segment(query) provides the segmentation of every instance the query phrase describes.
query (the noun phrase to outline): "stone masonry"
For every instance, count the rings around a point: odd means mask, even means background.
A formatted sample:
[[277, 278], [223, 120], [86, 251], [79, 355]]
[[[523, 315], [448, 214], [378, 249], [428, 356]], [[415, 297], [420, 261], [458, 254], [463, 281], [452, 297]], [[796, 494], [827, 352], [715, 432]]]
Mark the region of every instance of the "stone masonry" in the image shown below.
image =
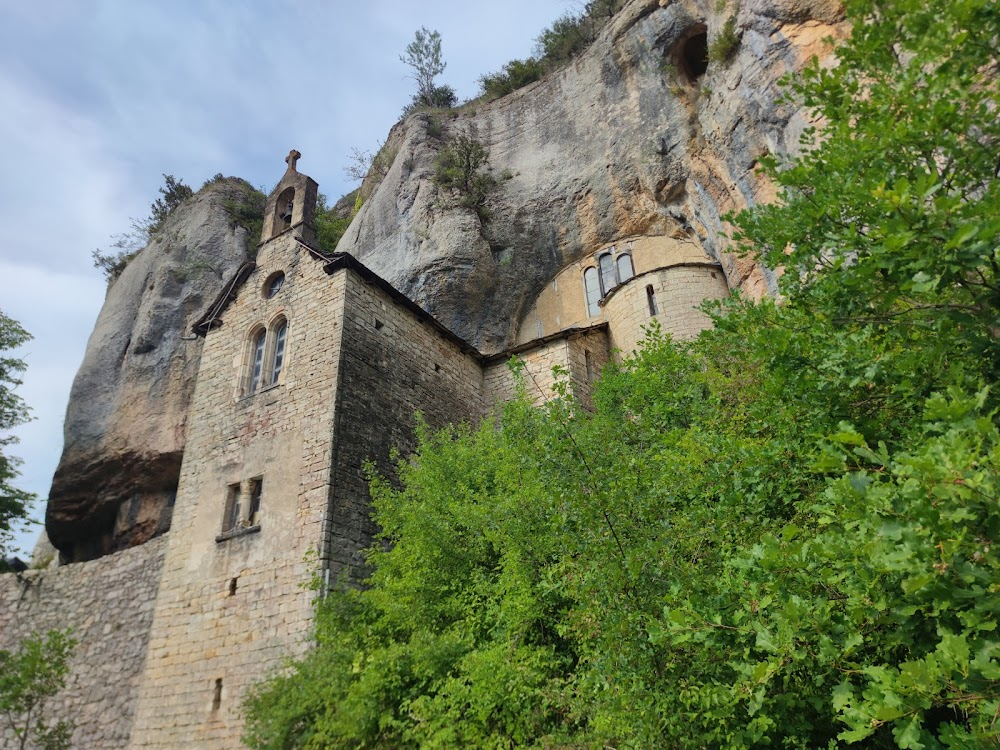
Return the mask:
[[[0, 649], [16, 649], [20, 638], [54, 629], [70, 629], [78, 643], [71, 661], [71, 673], [66, 688], [47, 706], [46, 715], [50, 720], [68, 719], [73, 721], [72, 748], [91, 750], [118, 750], [128, 745], [137, 706], [138, 688], [145, 663], [152, 619], [166, 544], [164, 537], [84, 564], [0, 576]], [[16, 747], [13, 737], [0, 725], [0, 747]]]

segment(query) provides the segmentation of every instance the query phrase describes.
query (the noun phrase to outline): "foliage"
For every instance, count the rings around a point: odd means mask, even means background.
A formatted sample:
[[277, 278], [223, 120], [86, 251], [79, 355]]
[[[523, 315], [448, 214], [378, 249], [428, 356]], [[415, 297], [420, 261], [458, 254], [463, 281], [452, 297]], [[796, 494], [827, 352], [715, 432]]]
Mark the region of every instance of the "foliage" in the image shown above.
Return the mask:
[[326, 196], [318, 192], [314, 223], [316, 230], [316, 239], [320, 250], [330, 253], [334, 252], [340, 240], [350, 223], [352, 216], [339, 216], [335, 206], [328, 206]]
[[454, 195], [458, 205], [475, 211], [481, 221], [488, 221], [490, 213], [486, 206], [487, 199], [497, 186], [496, 178], [490, 173], [488, 149], [472, 135], [461, 134], [441, 149], [436, 160], [434, 180], [435, 184]]
[[545, 73], [545, 68], [541, 61], [531, 58], [524, 60], [513, 60], [505, 64], [499, 72], [482, 76], [479, 80], [483, 95], [490, 99], [498, 98], [521, 88], [543, 77]]
[[869, 748], [980, 748], [1000, 743], [999, 517], [998, 335], [997, 75], [1000, 8], [987, 0], [848, 0], [856, 31], [831, 69], [809, 68], [796, 93], [828, 125], [801, 157], [788, 164], [768, 163], [782, 201], [733, 216], [741, 243], [787, 271], [781, 277], [782, 304], [732, 299], [710, 308], [716, 327], [689, 344], [672, 343], [653, 328], [643, 349], [619, 365], [606, 367], [587, 412], [570, 397], [566, 372], [560, 398], [536, 408], [527, 396], [537, 388], [521, 367], [524, 392], [493, 421], [434, 433], [420, 427], [420, 450], [400, 467], [398, 488], [375, 476], [371, 493], [383, 537], [368, 553], [373, 572], [366, 590], [333, 591], [317, 611], [317, 649], [258, 690], [249, 704], [247, 741], [254, 748], [538, 747], [809, 748], [856, 744]]
[[404, 110], [404, 116], [419, 108], [449, 108], [454, 106], [457, 100], [456, 92], [448, 85], [436, 85], [435, 80], [446, 68], [441, 52], [441, 34], [437, 31], [429, 31], [425, 26], [415, 32], [414, 39], [405, 49], [405, 53], [398, 58], [413, 70], [412, 77], [417, 85], [417, 91], [411, 102]]
[[739, 5], [737, 5], [729, 16], [721, 29], [709, 45], [708, 50], [708, 58], [710, 62], [723, 63], [729, 60], [739, 43], [741, 37], [737, 21], [737, 16], [739, 12]]
[[623, 0], [590, 0], [579, 14], [566, 13], [541, 33], [536, 40], [536, 56], [550, 69], [566, 63], [580, 53], [595, 40], [598, 34], [607, 22], [624, 4]]
[[[16, 393], [16, 389], [21, 383], [21, 375], [27, 367], [22, 359], [4, 354], [0, 359], [0, 560], [5, 556], [6, 547], [11, 541], [14, 524], [27, 519], [29, 506], [35, 498], [33, 494], [17, 488], [12, 483], [19, 474], [20, 459], [7, 454], [7, 448], [17, 442], [17, 438], [8, 432], [15, 427], [29, 421], [29, 410], [21, 397]], [[30, 340], [31, 336], [15, 321], [0, 311], [0, 352], [6, 352], [21, 346]]]
[[96, 248], [92, 253], [94, 267], [100, 269], [109, 283], [114, 281], [122, 272], [127, 265], [149, 242], [155, 233], [161, 229], [164, 223], [177, 207], [193, 195], [192, 189], [174, 176], [164, 174], [164, 185], [158, 188], [161, 197], [155, 199], [150, 208], [150, 215], [143, 219], [130, 218], [131, 229], [125, 232], [112, 235], [111, 252], [103, 252]]
[[[241, 181], [239, 197], [223, 200], [224, 209], [230, 217], [234, 225], [244, 228], [248, 255], [253, 255], [252, 251], [260, 240], [262, 233], [265, 208], [267, 197], [262, 190], [256, 189], [248, 183]], [[216, 178], [222, 177], [218, 174]]]
[[509, 61], [498, 72], [481, 76], [479, 80], [481, 96], [491, 100], [508, 94], [542, 78], [545, 74], [567, 63], [588, 47], [607, 23], [624, 5], [624, 0], [590, 0], [579, 13], [566, 13], [541, 32], [537, 38], [533, 56], [526, 59]]
[[69, 660], [76, 643], [68, 631], [51, 630], [44, 636], [33, 636], [22, 639], [18, 651], [12, 652], [0, 649], [0, 711], [17, 741], [19, 750], [35, 746], [43, 750], [62, 750], [70, 747], [70, 737], [73, 727], [71, 721], [59, 721], [51, 725], [44, 718], [45, 705], [65, 684], [69, 668]]
[[354, 147], [351, 151], [348, 165], [343, 170], [349, 179], [356, 181], [362, 181], [371, 176], [379, 182], [386, 176], [394, 161], [397, 154], [395, 149], [386, 149], [385, 144], [380, 141], [378, 147], [374, 152]]

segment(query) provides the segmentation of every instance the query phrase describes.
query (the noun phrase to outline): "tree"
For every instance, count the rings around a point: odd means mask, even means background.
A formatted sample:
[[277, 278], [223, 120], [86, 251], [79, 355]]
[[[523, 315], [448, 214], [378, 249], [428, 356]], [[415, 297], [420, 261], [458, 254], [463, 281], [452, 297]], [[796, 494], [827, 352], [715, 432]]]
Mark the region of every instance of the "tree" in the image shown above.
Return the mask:
[[487, 199], [497, 186], [496, 180], [490, 172], [488, 149], [472, 135], [460, 134], [450, 143], [441, 149], [435, 163], [434, 183], [452, 194], [459, 206], [474, 210], [480, 220], [485, 222], [489, 219], [490, 213], [486, 206]]
[[[10, 435], [0, 436], [0, 559], [11, 539], [14, 524], [27, 518], [29, 505], [36, 498], [33, 494], [17, 488], [12, 483], [19, 474], [20, 459], [7, 455], [7, 448], [17, 442], [17, 437]], [[6, 355], [0, 358], [0, 431], [5, 433], [30, 419], [28, 409], [22, 398], [15, 391], [17, 386], [21, 384], [21, 375], [26, 367], [24, 360]], [[5, 352], [24, 344], [32, 338], [18, 323], [0, 312], [0, 352]]]
[[450, 86], [437, 86], [435, 80], [444, 70], [446, 65], [441, 56], [441, 37], [438, 31], [430, 31], [423, 27], [415, 32], [414, 40], [406, 47], [405, 54], [400, 56], [400, 61], [412, 68], [413, 72], [412, 77], [417, 83], [417, 91], [410, 105], [404, 110], [405, 114], [417, 107], [448, 108], [453, 107], [457, 100], [454, 90]]
[[69, 631], [51, 630], [44, 636], [33, 636], [22, 639], [18, 650], [14, 652], [0, 649], [0, 709], [21, 750], [34, 746], [44, 750], [63, 750], [70, 747], [70, 737], [73, 727], [72, 722], [61, 720], [51, 725], [45, 718], [45, 704], [64, 687], [69, 669], [69, 660], [76, 643]]
[[182, 203], [193, 195], [192, 189], [177, 178], [164, 174], [164, 185], [158, 189], [161, 196], [150, 205], [150, 215], [144, 219], [130, 218], [131, 230], [113, 235], [111, 246], [114, 250], [107, 254], [96, 248], [92, 253], [94, 267], [103, 270], [106, 280], [110, 283], [118, 277], [127, 265], [150, 241], [153, 235], [160, 230], [166, 220]]

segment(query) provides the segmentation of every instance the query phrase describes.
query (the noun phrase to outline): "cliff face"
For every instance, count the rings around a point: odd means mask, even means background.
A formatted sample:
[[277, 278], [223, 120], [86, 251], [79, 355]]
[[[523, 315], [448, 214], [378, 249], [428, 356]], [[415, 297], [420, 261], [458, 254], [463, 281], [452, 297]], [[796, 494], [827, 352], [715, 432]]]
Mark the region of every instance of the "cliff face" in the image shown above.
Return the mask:
[[[386, 146], [397, 154], [385, 179], [371, 193], [338, 249], [350, 252], [462, 336], [491, 352], [511, 343], [518, 323], [540, 290], [562, 266], [598, 249], [600, 245], [630, 235], [694, 231], [708, 253], [723, 262], [730, 286], [758, 296], [769, 290], [769, 272], [726, 254], [720, 215], [770, 197], [772, 191], [753, 174], [760, 155], [796, 149], [803, 117], [779, 101], [778, 79], [814, 54], [829, 54], [821, 38], [841, 33], [839, 4], [831, 0], [743, 1], [736, 20], [743, 36], [726, 64], [711, 63], [703, 74], [693, 62], [699, 44], [713, 43], [735, 4], [718, 11], [716, 1], [632, 0], [605, 28], [598, 40], [569, 67], [511, 95], [460, 116], [419, 114], [396, 126]], [[471, 210], [451, 208], [432, 180], [437, 153], [462, 132], [485, 144], [500, 187], [487, 204], [493, 218], [483, 224]]]
[[[774, 281], [767, 270], [729, 254], [720, 233], [723, 213], [772, 197], [771, 187], [753, 174], [761, 154], [794, 151], [805, 120], [779, 100], [778, 79], [814, 54], [828, 55], [822, 38], [844, 34], [836, 0], [743, 0], [737, 19], [742, 38], [725, 64], [697, 65], [698, 48], [716, 39], [734, 5], [718, 10], [716, 0], [631, 0], [587, 51], [566, 68], [507, 97], [462, 113], [417, 114], [394, 127], [386, 147], [396, 153], [386, 178], [363, 187], [368, 198], [337, 249], [351, 253], [482, 351], [492, 353], [514, 342], [520, 320], [546, 283], [564, 266], [623, 236], [681, 233], [695, 238], [724, 266], [730, 286], [760, 297]], [[50, 494], [46, 525], [52, 542], [72, 559], [85, 559], [143, 542], [166, 529], [184, 447], [186, 421], [202, 344], [189, 329], [244, 258], [244, 230], [234, 230], [221, 202], [239, 186], [229, 181], [203, 190], [175, 212], [158, 238], [129, 265], [110, 290], [73, 387], [65, 425], [65, 448]], [[432, 180], [437, 154], [460, 134], [470, 134], [487, 147], [498, 186], [487, 205], [493, 217], [485, 222], [441, 193]]]
[[196, 376], [203, 339], [191, 335], [191, 325], [213, 299], [223, 282], [245, 258], [245, 230], [234, 227], [222, 204], [225, 199], [239, 197], [240, 182], [233, 180], [214, 184], [200, 192], [172, 215], [154, 240], [125, 269], [119, 278], [111, 285], [72, 388], [64, 428], [64, 451], [53, 481], [46, 514], [46, 528], [52, 542], [73, 560], [83, 560], [140, 543], [167, 529], [184, 446], [187, 412]]

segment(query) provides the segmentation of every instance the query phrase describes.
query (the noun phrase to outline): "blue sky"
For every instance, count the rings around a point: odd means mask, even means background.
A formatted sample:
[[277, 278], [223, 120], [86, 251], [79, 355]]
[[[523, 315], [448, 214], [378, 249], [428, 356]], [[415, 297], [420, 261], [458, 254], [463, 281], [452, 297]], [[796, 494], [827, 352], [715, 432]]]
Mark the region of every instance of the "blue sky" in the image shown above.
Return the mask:
[[[129, 229], [129, 217], [145, 217], [166, 172], [196, 188], [216, 173], [239, 176], [267, 189], [282, 174], [290, 147], [304, 154], [299, 164], [332, 200], [355, 187], [342, 172], [353, 146], [371, 150], [387, 133], [414, 90], [399, 56], [420, 26], [440, 31], [447, 68], [441, 78], [463, 99], [476, 95], [478, 77], [532, 51], [535, 36], [561, 14], [580, 8], [571, 0], [508, 0], [503, 3], [473, 3], [454, 0], [342, 2], [312, 0], [65, 0], [0, 0], [0, 142], [5, 145], [0, 176], [0, 276], [4, 281], [0, 307], [35, 337], [19, 353], [29, 365], [20, 393], [31, 406], [36, 420], [15, 430], [21, 442], [8, 451], [24, 460], [20, 485], [45, 499], [62, 447], [62, 423], [70, 386], [106, 292], [102, 276], [92, 265], [91, 250], [108, 247], [110, 235]], [[19, 536], [15, 544], [28, 553], [38, 532], [38, 526]]]

